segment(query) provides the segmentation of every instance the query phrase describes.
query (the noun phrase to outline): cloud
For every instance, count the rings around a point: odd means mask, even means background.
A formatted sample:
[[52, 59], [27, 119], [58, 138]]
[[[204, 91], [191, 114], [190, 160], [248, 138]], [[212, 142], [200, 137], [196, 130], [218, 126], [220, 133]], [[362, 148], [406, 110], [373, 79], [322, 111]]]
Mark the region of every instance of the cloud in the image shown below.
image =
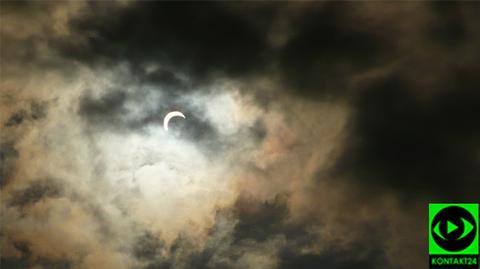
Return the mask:
[[368, 28], [368, 24], [357, 23], [358, 19], [353, 12], [359, 6], [351, 3], [331, 3], [324, 4], [321, 8], [313, 8], [305, 12], [296, 23], [299, 30], [294, 33], [279, 52], [279, 58], [281, 65], [281, 75], [291, 86], [295, 93], [308, 98], [321, 98], [327, 96], [341, 96], [349, 91], [351, 77], [387, 63], [390, 56], [387, 52], [393, 49], [390, 42], [382, 32], [375, 32]]
[[[77, 2], [71, 3], [1, 2], [2, 78], [0, 85], [0, 159], [2, 226], [1, 264], [9, 268], [327, 268], [417, 268], [424, 265], [426, 204], [432, 201], [476, 201], [479, 175], [478, 83], [478, 5], [471, 3], [296, 3], [251, 3]], [[182, 110], [187, 119], [172, 121], [169, 133], [162, 131], [163, 115], [172, 110]]]
[[87, 37], [87, 47], [79, 47], [74, 44], [59, 44], [66, 57], [72, 57], [89, 62], [96, 62], [103, 59], [115, 61], [127, 61], [136, 68], [149, 64], [161, 63], [162, 67], [169, 68], [174, 68], [188, 73], [191, 78], [197, 81], [208, 81], [210, 76], [216, 74], [240, 74], [263, 67], [266, 46], [264, 38], [264, 30], [257, 28], [226, 4], [213, 2], [201, 4], [205, 12], [197, 13], [197, 4], [182, 6], [172, 3], [153, 3], [132, 3], [126, 8], [119, 8], [115, 17], [103, 16], [110, 11], [109, 7], [97, 2], [88, 7], [91, 15], [79, 18], [70, 22], [72, 28]]
[[52, 180], [45, 180], [43, 181], [36, 181], [25, 189], [18, 192], [14, 195], [11, 201], [10, 205], [13, 206], [24, 207], [38, 202], [42, 199], [48, 197], [54, 197], [59, 196], [60, 190], [54, 185], [56, 184], [49, 182]]
[[351, 135], [349, 146], [338, 166], [339, 173], [355, 172], [355, 179], [362, 184], [369, 185], [373, 184], [380, 188], [385, 187], [409, 198], [419, 195], [426, 195], [436, 200], [461, 198], [474, 201], [476, 196], [475, 191], [469, 192], [476, 185], [475, 180], [478, 176], [477, 166], [480, 141], [476, 138], [479, 130], [474, 121], [479, 113], [476, 104], [480, 97], [476, 92], [478, 82], [467, 74], [452, 74], [446, 81], [443, 92], [423, 100], [412, 92], [408, 79], [392, 75], [368, 87], [357, 100], [358, 113], [356, 115], [354, 130]]

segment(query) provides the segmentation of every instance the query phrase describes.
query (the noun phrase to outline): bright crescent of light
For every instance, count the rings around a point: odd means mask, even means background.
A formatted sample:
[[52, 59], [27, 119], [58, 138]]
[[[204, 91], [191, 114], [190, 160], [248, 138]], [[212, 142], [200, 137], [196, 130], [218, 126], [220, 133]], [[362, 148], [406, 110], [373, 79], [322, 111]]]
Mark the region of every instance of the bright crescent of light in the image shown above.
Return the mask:
[[181, 112], [177, 111], [174, 111], [170, 112], [165, 116], [163, 124], [165, 132], [166, 131], [168, 131], [168, 124], [171, 118], [176, 117], [181, 117], [185, 119], [186, 118], [184, 114]]

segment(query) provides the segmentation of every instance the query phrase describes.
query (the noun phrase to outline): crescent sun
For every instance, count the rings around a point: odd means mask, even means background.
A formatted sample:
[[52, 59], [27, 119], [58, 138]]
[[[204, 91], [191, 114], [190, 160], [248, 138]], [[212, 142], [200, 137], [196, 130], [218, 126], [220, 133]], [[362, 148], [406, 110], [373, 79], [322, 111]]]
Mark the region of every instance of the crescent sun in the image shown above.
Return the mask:
[[165, 131], [168, 131], [168, 124], [171, 118], [176, 117], [181, 117], [185, 119], [186, 118], [184, 114], [182, 112], [176, 111], [171, 111], [173, 112], [169, 112], [165, 117], [163, 122], [163, 126]]

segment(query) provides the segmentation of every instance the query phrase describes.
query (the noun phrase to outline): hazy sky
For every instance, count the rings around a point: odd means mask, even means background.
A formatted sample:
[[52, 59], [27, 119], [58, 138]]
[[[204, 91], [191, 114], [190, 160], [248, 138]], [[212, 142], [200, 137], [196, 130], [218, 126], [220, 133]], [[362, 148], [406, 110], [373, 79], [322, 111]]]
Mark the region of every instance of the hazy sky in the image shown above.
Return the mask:
[[[59, 2], [0, 2], [0, 39], [1, 49], [0, 114], [1, 268], [144, 269], [164, 268], [263, 269], [421, 269], [427, 265], [427, 210], [429, 202], [479, 202], [480, 192], [480, 4], [475, 2], [231, 2]], [[169, 133], [163, 130], [163, 116], [173, 110], [183, 111], [187, 119], [172, 118]]]

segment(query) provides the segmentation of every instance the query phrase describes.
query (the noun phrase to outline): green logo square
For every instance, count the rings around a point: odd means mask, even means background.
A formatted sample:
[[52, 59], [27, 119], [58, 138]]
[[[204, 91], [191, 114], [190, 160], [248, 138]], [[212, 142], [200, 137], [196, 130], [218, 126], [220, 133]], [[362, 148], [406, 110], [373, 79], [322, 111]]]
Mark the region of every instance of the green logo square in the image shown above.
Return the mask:
[[479, 204], [429, 204], [429, 255], [479, 255], [479, 235], [478, 231], [479, 227]]

